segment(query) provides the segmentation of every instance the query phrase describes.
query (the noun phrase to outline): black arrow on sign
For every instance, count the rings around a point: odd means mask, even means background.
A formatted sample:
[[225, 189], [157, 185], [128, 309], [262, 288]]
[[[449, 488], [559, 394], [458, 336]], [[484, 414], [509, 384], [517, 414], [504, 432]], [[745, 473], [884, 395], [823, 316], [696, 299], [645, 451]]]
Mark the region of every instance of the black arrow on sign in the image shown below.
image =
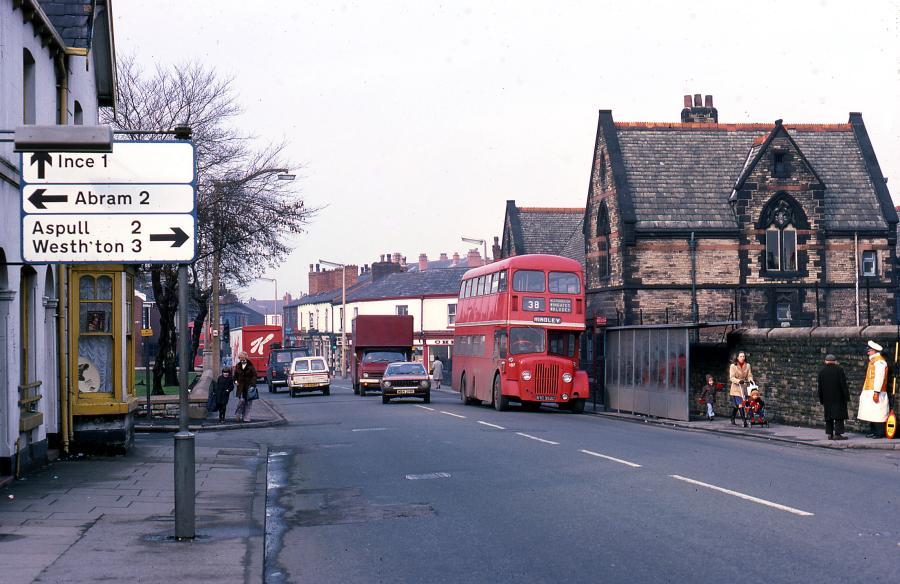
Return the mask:
[[50, 153], [46, 152], [36, 152], [31, 157], [30, 161], [31, 165], [38, 163], [38, 179], [45, 179], [45, 164], [52, 166], [52, 157]]
[[172, 234], [150, 234], [150, 241], [171, 241], [173, 242], [171, 247], [180, 247], [190, 238], [180, 227], [170, 227]]
[[61, 202], [64, 203], [68, 201], [68, 195], [50, 195], [44, 196], [46, 189], [41, 188], [35, 190], [28, 199], [37, 209], [46, 209], [45, 203]]

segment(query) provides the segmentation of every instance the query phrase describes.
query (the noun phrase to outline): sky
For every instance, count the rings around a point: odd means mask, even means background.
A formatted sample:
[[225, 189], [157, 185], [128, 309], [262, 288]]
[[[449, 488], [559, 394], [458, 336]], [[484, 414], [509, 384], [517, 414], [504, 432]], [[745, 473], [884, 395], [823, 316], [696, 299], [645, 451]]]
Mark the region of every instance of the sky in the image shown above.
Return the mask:
[[[308, 265], [321, 259], [350, 264], [372, 264], [381, 254], [399, 252], [414, 264], [422, 252], [432, 259], [473, 247], [459, 238], [492, 239], [501, 236], [506, 200], [522, 205], [584, 207], [599, 109], [611, 109], [616, 121], [679, 121], [684, 94], [713, 94], [720, 122], [845, 123], [851, 110], [861, 112], [896, 203], [900, 201], [900, 0], [853, 2], [819, 0], [732, 2], [693, 0], [689, 3], [665, 1], [375, 1], [361, 2], [286, 0], [117, 0], [113, 5], [116, 51], [134, 55], [145, 68], [197, 60], [232, 78], [243, 112], [237, 123], [263, 143], [285, 141], [298, 175], [295, 185], [310, 206], [322, 208], [284, 262], [264, 275], [277, 280], [278, 292], [290, 291], [295, 297], [308, 290]], [[242, 291], [244, 297], [273, 298], [273, 282], [260, 280]]]

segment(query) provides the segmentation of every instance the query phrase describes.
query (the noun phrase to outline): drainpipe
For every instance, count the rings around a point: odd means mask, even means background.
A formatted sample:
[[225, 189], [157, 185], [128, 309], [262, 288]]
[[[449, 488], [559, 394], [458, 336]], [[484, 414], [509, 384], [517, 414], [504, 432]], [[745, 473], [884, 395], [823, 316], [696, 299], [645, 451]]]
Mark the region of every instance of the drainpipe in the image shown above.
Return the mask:
[[855, 270], [855, 317], [856, 327], [860, 326], [859, 301], [859, 263], [858, 240], [858, 232], [854, 232], [854, 248]]
[[[67, 293], [67, 266], [60, 263], [57, 267], [57, 311], [56, 315], [57, 333], [57, 349], [60, 429], [62, 451], [64, 455], [68, 454], [70, 442], [73, 432], [73, 424], [70, 400], [71, 393], [69, 373], [68, 317], [69, 309]], [[68, 122], [68, 74], [65, 61], [65, 55], [61, 52], [56, 55], [54, 64], [58, 82], [57, 86], [59, 109], [57, 113], [58, 124], [65, 126]]]
[[691, 306], [692, 322], [697, 324], [699, 317], [699, 309], [697, 301], [696, 280], [696, 241], [694, 232], [692, 230], [690, 237], [689, 246], [691, 257]]

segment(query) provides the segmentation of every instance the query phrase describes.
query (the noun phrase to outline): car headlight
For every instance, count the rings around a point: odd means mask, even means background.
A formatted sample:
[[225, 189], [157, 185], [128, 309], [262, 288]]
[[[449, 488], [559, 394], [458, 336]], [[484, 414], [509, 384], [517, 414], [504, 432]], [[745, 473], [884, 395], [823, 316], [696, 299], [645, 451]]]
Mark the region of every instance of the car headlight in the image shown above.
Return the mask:
[[526, 381], [529, 381], [532, 377], [532, 375], [530, 371], [526, 370], [521, 373], [521, 378]]
[[382, 383], [382, 387], [386, 388], [390, 388], [391, 386], [391, 385], [390, 381], [383, 381]]
[[562, 377], [562, 380], [566, 383], [570, 383], [572, 380], [572, 375], [569, 373], [564, 373]]
[[429, 389], [430, 387], [430, 382], [427, 380], [422, 380], [420, 383], [420, 388], [425, 389]]
[[369, 376], [369, 374], [367, 373], [363, 373], [363, 378], [368, 378]]

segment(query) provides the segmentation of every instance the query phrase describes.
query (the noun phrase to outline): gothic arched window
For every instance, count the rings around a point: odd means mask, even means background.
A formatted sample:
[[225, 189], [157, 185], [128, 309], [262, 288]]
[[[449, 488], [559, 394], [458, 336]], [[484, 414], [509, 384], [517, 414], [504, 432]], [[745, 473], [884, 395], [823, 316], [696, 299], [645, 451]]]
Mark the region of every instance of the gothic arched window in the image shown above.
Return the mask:
[[767, 272], [794, 272], [798, 271], [797, 229], [806, 227], [806, 218], [798, 204], [786, 195], [779, 194], [769, 202], [762, 214], [760, 227], [765, 228], [765, 268]]
[[598, 254], [598, 277], [603, 278], [610, 276], [610, 230], [608, 210], [605, 202], [601, 202], [598, 214], [596, 231]]

